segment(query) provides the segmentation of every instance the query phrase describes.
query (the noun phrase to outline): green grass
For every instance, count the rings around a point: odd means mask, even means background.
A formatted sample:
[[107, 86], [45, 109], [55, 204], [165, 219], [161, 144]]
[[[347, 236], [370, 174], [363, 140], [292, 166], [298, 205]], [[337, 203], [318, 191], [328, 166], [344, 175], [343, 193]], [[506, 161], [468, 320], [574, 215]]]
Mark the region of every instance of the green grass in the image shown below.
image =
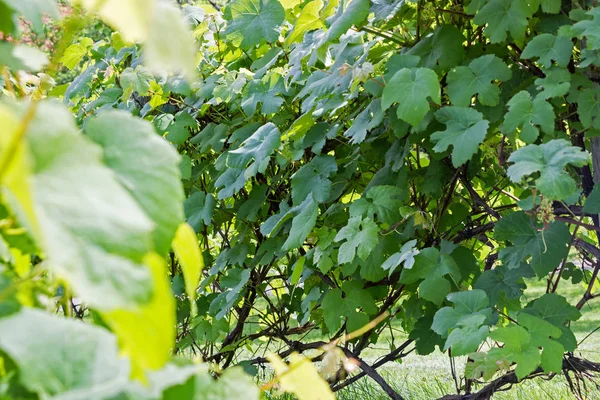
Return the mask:
[[[448, 394], [456, 393], [455, 385], [450, 372], [450, 362], [447, 354], [438, 351], [426, 357], [412, 354], [403, 359], [401, 363], [389, 363], [381, 367], [378, 371], [394, 389], [406, 399], [423, 400], [436, 399]], [[558, 376], [551, 380], [533, 379], [513, 386], [510, 391], [497, 393], [493, 398], [500, 400], [553, 400], [574, 399], [563, 376]], [[355, 383], [337, 393], [337, 398], [343, 400], [380, 400], [389, 399], [377, 384], [368, 377], [364, 377]], [[578, 340], [582, 340], [589, 332], [600, 326], [600, 300], [592, 300], [582, 309], [582, 317], [571, 325]], [[600, 330], [587, 338], [576, 351], [575, 355], [591, 360], [600, 361]], [[375, 348], [366, 350], [362, 355], [369, 364], [388, 352], [390, 337], [383, 335]], [[558, 292], [567, 298], [571, 304], [575, 304], [584, 292], [585, 287], [565, 282]], [[541, 282], [530, 280], [523, 303], [540, 296], [545, 292], [545, 285]], [[459, 375], [463, 373], [466, 356], [456, 360], [456, 367]], [[293, 396], [282, 396], [274, 393], [267, 395], [266, 399], [291, 400]], [[589, 399], [600, 399], [600, 390], [595, 390], [589, 393]]]

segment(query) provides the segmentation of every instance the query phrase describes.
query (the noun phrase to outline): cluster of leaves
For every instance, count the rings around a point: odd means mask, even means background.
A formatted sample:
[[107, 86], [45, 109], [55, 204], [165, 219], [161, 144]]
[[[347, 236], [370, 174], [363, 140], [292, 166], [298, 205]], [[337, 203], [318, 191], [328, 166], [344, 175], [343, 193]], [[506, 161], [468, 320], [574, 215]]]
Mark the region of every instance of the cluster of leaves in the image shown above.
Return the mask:
[[[14, 127], [1, 137], [0, 174], [3, 190], [3, 305], [0, 326], [54, 326], [46, 351], [25, 352], [20, 334], [13, 342], [0, 334], [0, 347], [22, 386], [9, 375], [10, 389], [52, 395], [91, 386], [88, 376], [59, 388], [31, 376], [39, 371], [30, 366], [63, 343], [66, 332], [89, 329], [105, 344], [106, 331], [18, 307], [24, 305], [59, 309], [108, 328], [117, 335], [134, 377], [147, 380], [157, 393], [182, 382], [195, 388], [211, 382], [207, 374], [185, 375], [185, 367], [165, 366], [173, 341], [175, 354], [196, 355], [224, 369], [237, 364], [252, 374], [270, 358], [282, 386], [304, 399], [316, 396], [289, 376], [294, 370], [307, 379], [317, 379], [309, 363], [295, 352], [321, 348], [325, 341], [306, 341], [317, 334], [331, 343], [323, 357], [334, 391], [344, 375], [339, 370], [350, 356], [390, 394], [391, 389], [359, 355], [389, 329], [403, 329], [402, 342], [392, 341], [386, 361], [402, 358], [414, 346], [420, 355], [446, 349], [452, 357], [469, 355], [462, 390], [472, 390], [472, 381], [514, 370], [518, 379], [563, 371], [563, 356], [578, 347], [569, 323], [578, 319], [585, 303], [596, 296], [600, 192], [592, 176], [590, 152], [600, 131], [600, 10], [593, 1], [523, 0], [354, 0], [347, 2], [312, 0], [232, 0], [226, 7], [185, 5], [181, 11], [166, 1], [84, 0], [81, 5], [97, 12], [116, 32], [99, 42], [81, 36], [59, 56], [64, 66], [83, 70], [71, 84], [48, 88], [44, 81], [27, 91], [36, 97], [59, 97], [63, 103], [2, 103], [2, 126]], [[12, 45], [0, 43], [6, 98], [19, 82], [9, 71], [40, 71], [45, 63]], [[547, 292], [524, 305], [524, 291], [530, 278], [547, 282]], [[2, 7], [36, 22], [41, 10], [24, 8], [11, 0], [0, 0]], [[585, 285], [585, 296], [575, 305], [556, 292], [567, 285]], [[14, 28], [14, 19], [1, 14], [0, 27]], [[318, 381], [313, 387], [329, 399], [329, 387]], [[233, 396], [224, 378], [217, 393]], [[117, 364], [115, 352], [103, 351], [102, 358]], [[199, 279], [201, 258], [207, 267]], [[290, 366], [280, 359], [291, 355]]]

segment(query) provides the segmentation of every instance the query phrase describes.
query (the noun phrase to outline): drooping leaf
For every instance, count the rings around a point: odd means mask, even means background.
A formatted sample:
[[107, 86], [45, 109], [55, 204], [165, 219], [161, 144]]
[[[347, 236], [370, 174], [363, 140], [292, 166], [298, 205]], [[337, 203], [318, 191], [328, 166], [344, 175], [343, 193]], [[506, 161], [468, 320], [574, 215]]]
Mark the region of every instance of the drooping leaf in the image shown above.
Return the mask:
[[197, 237], [191, 226], [186, 223], [179, 225], [172, 246], [176, 256], [179, 261], [184, 277], [185, 281], [186, 292], [191, 302], [195, 302], [196, 296], [196, 289], [198, 285], [204, 265], [204, 261], [200, 249]]
[[329, 178], [331, 174], [337, 171], [337, 165], [334, 158], [329, 155], [322, 155], [314, 158], [307, 164], [298, 170], [291, 178], [292, 196], [294, 203], [298, 204], [304, 201], [311, 193], [314, 200], [319, 203], [325, 202], [329, 198], [332, 183]]

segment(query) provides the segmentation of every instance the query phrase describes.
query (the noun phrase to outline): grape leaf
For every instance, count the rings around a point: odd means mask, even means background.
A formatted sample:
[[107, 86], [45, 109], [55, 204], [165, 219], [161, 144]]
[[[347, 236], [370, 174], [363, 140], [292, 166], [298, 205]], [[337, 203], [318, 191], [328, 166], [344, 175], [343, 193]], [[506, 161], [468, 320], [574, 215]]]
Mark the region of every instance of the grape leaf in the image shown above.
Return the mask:
[[183, 220], [183, 208], [181, 204], [184, 197], [180, 181], [179, 155], [168, 143], [155, 133], [153, 126], [148, 122], [133, 117], [123, 112], [109, 111], [87, 121], [85, 128], [87, 135], [104, 149], [104, 162], [117, 173], [123, 184], [155, 224], [153, 233], [154, 249], [160, 254], [167, 254], [178, 226]]
[[343, 134], [351, 139], [350, 143], [361, 143], [365, 140], [367, 133], [379, 125], [380, 125], [384, 117], [384, 113], [382, 108], [380, 99], [375, 99], [362, 111], [354, 119], [352, 126]]
[[580, 119], [585, 128], [593, 128], [600, 129], [600, 89], [596, 88], [590, 88], [582, 91], [579, 95], [577, 101], [577, 107]]
[[509, 106], [509, 110], [504, 119], [503, 131], [508, 134], [512, 134], [516, 132], [517, 128], [521, 129], [520, 138], [527, 143], [531, 143], [535, 141], [539, 135], [539, 131], [536, 125], [541, 127], [542, 131], [546, 133], [552, 133], [554, 130], [554, 123], [555, 117], [552, 105], [542, 98], [537, 96], [533, 101], [527, 91], [521, 91], [514, 96], [507, 104]]
[[194, 308], [196, 297], [196, 291], [202, 271], [204, 268], [204, 262], [196, 234], [190, 225], [183, 223], [178, 228], [172, 246], [175, 254], [179, 262], [185, 281], [186, 292]]
[[430, 98], [435, 104], [441, 104], [440, 84], [437, 75], [433, 70], [425, 68], [412, 69], [404, 68], [394, 74], [383, 90], [382, 99], [382, 106], [383, 110], [388, 109], [393, 103], [398, 102], [397, 114], [399, 118], [410, 123], [412, 126], [417, 126], [425, 117], [430, 108], [427, 98]]
[[476, 289], [472, 290], [448, 294], [447, 300], [454, 303], [454, 307], [445, 307], [437, 311], [433, 319], [432, 330], [444, 338], [447, 338], [444, 347], [445, 350], [451, 347], [453, 356], [464, 355], [477, 350], [478, 347], [486, 337], [489, 329], [487, 325], [489, 324], [492, 316], [492, 308], [489, 307], [489, 300], [485, 292], [481, 290]]
[[327, 329], [332, 333], [337, 331], [342, 327], [343, 320], [347, 318], [347, 324], [346, 331], [352, 332], [365, 326], [369, 321], [368, 315], [372, 315], [378, 311], [374, 300], [369, 292], [364, 290], [361, 282], [355, 281], [345, 281], [342, 285], [342, 289], [331, 289], [325, 296], [321, 305], [323, 310], [324, 320]]
[[528, 25], [528, 18], [533, 16], [528, 3], [520, 0], [490, 0], [476, 13], [473, 22], [478, 25], [487, 25], [484, 32], [492, 43], [498, 43], [506, 41], [507, 36], [508, 31], [516, 42], [523, 42]]
[[433, 151], [440, 152], [445, 152], [450, 145], [453, 145], [452, 158], [452, 163], [456, 169], [471, 159], [474, 154], [478, 151], [479, 146], [483, 141], [485, 137], [489, 126], [489, 122], [483, 119], [483, 115], [472, 108], [467, 108], [451, 106], [441, 108], [434, 114], [438, 121], [446, 125], [446, 130], [433, 133], [431, 136], [432, 141], [436, 143]]
[[366, 216], [375, 219], [376, 216], [379, 221], [392, 224], [401, 219], [400, 210], [403, 204], [403, 200], [407, 197], [407, 192], [396, 186], [384, 185], [370, 187], [364, 196], [353, 202], [350, 207], [350, 213], [351, 217], [358, 216]]
[[585, 213], [596, 214], [600, 213], [600, 185], [598, 186], [595, 185], [592, 191], [586, 200], [583, 210]]
[[175, 144], [181, 145], [185, 143], [191, 134], [189, 127], [194, 131], [197, 127], [198, 124], [195, 118], [191, 116], [188, 112], [183, 111], [177, 115], [175, 119], [168, 127], [168, 132], [166, 136], [166, 139]]
[[567, 244], [570, 239], [569, 228], [563, 223], [557, 221], [549, 224], [547, 228], [537, 230], [533, 227], [530, 217], [524, 212], [520, 211], [505, 216], [497, 223], [494, 230], [496, 239], [510, 241], [513, 245], [500, 250], [500, 258], [509, 269], [519, 268], [522, 261], [531, 256], [531, 265], [537, 276], [541, 278], [557, 267], [568, 252]]
[[354, 25], [358, 25], [368, 18], [370, 6], [370, 0], [354, 0], [346, 7], [339, 7], [335, 16], [331, 16], [333, 21], [329, 27], [329, 28], [321, 40], [317, 45], [317, 47], [334, 41], [338, 39]]
[[239, 148], [229, 152], [227, 158], [227, 163], [229, 167], [238, 168], [246, 168], [244, 175], [245, 179], [255, 176], [258, 172], [263, 173], [266, 169], [272, 154], [279, 146], [281, 142], [279, 129], [273, 123], [269, 122], [258, 129], [255, 133], [242, 143]]
[[284, 22], [285, 16], [285, 11], [279, 0], [236, 0], [229, 3], [224, 13], [224, 18], [229, 21], [226, 32], [229, 38], [238, 43], [241, 48], [245, 49], [249, 49], [261, 43], [263, 39], [269, 43], [275, 42], [279, 37], [279, 26]]
[[413, 267], [409, 269], [403, 268], [400, 278], [400, 282], [410, 284], [422, 280], [419, 286], [419, 293], [421, 297], [434, 303], [439, 305], [450, 291], [450, 284], [444, 277], [449, 274], [455, 280], [460, 280], [460, 271], [451, 255], [441, 253], [437, 248], [426, 248], [421, 250], [415, 257]]
[[184, 211], [188, 224], [193, 227], [196, 232], [198, 233], [206, 226], [210, 225], [212, 218], [215, 204], [215, 200], [212, 194], [206, 194], [203, 192], [198, 191], [189, 196], [184, 202]]
[[557, 36], [546, 33], [535, 36], [531, 39], [523, 50], [520, 58], [527, 59], [537, 57], [541, 65], [545, 67], [552, 67], [552, 60], [554, 60], [559, 67], [566, 67], [570, 61], [573, 48], [573, 44], [570, 38], [565, 36]]
[[537, 96], [536, 98], [547, 99], [555, 97], [560, 97], [568, 93], [570, 87], [571, 75], [568, 70], [559, 68], [553, 68], [545, 72], [547, 77], [535, 79], [535, 83], [538, 90], [542, 90]]
[[129, 368], [127, 361], [119, 357], [116, 338], [104, 329], [76, 320], [61, 318], [39, 310], [26, 308], [14, 315], [0, 319], [0, 348], [18, 365], [20, 380], [24, 387], [36, 394], [41, 398], [59, 397], [70, 398], [109, 398], [118, 393], [128, 380]]
[[66, 49], [60, 60], [62, 64], [70, 70], [73, 70], [82, 60], [88, 53], [94, 43], [92, 39], [85, 37], [78, 43], [73, 44]]
[[476, 282], [473, 288], [484, 290], [488, 296], [492, 305], [504, 305], [501, 300], [515, 300], [521, 297], [526, 286], [524, 282], [523, 278], [530, 278], [535, 275], [529, 264], [522, 263], [518, 268], [509, 268], [504, 265], [483, 272]]
[[301, 203], [311, 194], [315, 202], [322, 203], [330, 197], [332, 181], [328, 178], [337, 171], [337, 165], [334, 157], [327, 155], [321, 155], [314, 158], [308, 163], [299, 169], [291, 178], [292, 194], [292, 198], [295, 204]]
[[447, 91], [453, 104], [459, 106], [470, 106], [473, 95], [477, 94], [479, 102], [483, 105], [490, 106], [495, 106], [499, 102], [500, 88], [492, 81], [505, 81], [511, 78], [512, 72], [500, 58], [490, 54], [479, 57], [470, 62], [468, 66], [460, 66], [453, 69], [449, 72], [447, 78], [448, 82]]
[[145, 68], [141, 66], [137, 66], [135, 70], [130, 67], [126, 68], [121, 74], [120, 78], [121, 86], [123, 90], [123, 94], [122, 98], [127, 101], [133, 92], [137, 92], [139, 95], [144, 96], [148, 94], [150, 87], [150, 83], [154, 78], [152, 74]]
[[406, 54], [420, 57], [421, 59], [419, 64], [427, 68], [435, 69], [439, 67], [440, 71], [445, 71], [459, 64], [463, 60], [465, 53], [463, 46], [465, 38], [459, 30], [454, 26], [445, 24], [440, 26], [430, 35], [417, 42]]
[[508, 168], [507, 173], [512, 182], [520, 182], [523, 177], [539, 172], [540, 176], [535, 181], [536, 187], [543, 195], [552, 199], [563, 200], [576, 190], [576, 183], [563, 168], [569, 164], [580, 167], [589, 163], [590, 159], [589, 154], [583, 151], [578, 147], [572, 146], [566, 140], [556, 139], [540, 145], [531, 144], [512, 153], [508, 161], [514, 164]]
[[289, 34], [285, 40], [285, 45], [289, 46], [293, 43], [300, 42], [306, 32], [324, 27], [325, 26], [324, 21], [320, 18], [319, 13], [323, 6], [323, 0], [313, 0], [304, 5], [296, 22], [293, 29]]
[[340, 229], [335, 238], [335, 242], [344, 242], [340, 247], [338, 254], [338, 264], [351, 263], [357, 254], [363, 260], [367, 259], [371, 252], [376, 246], [378, 242], [379, 226], [370, 218], [362, 218], [360, 216], [350, 218], [347, 225]]

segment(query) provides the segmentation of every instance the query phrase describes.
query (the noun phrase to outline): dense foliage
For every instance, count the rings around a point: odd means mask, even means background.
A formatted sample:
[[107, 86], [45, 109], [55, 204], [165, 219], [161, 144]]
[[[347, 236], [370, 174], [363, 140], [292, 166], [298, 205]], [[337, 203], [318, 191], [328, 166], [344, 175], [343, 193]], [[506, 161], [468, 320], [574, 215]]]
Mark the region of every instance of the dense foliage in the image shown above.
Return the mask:
[[[573, 355], [579, 344], [569, 325], [580, 317], [583, 306], [598, 296], [600, 181], [600, 141], [600, 7], [593, 0], [341, 0], [233, 0], [223, 7], [218, 3], [176, 5], [168, 1], [94, 0], [73, 1], [75, 10], [59, 22], [62, 35], [47, 58], [43, 52], [20, 41], [22, 27], [41, 33], [45, 18], [60, 16], [54, 0], [0, 0], [0, 48], [3, 89], [0, 106], [0, 235], [0, 393], [7, 398], [170, 398], [185, 399], [258, 398], [261, 379], [265, 391], [276, 385], [302, 399], [324, 399], [367, 374], [392, 398], [401, 398], [375, 370], [414, 351], [425, 356], [438, 348], [452, 357], [469, 356], [465, 371], [453, 371], [459, 398], [483, 398], [525, 379], [564, 373], [571, 384], [600, 367]], [[388, 329], [394, 339], [388, 354], [371, 365], [360, 357]], [[91, 37], [81, 30], [96, 15], [115, 31], [109, 36]], [[526, 277], [546, 281], [547, 292], [525, 303]], [[568, 285], [585, 285], [585, 295], [573, 305], [556, 291]], [[71, 82], [57, 85], [55, 79], [69, 69], [78, 73]], [[261, 374], [258, 368], [270, 362], [272, 368]], [[320, 362], [320, 377], [310, 360]]]

